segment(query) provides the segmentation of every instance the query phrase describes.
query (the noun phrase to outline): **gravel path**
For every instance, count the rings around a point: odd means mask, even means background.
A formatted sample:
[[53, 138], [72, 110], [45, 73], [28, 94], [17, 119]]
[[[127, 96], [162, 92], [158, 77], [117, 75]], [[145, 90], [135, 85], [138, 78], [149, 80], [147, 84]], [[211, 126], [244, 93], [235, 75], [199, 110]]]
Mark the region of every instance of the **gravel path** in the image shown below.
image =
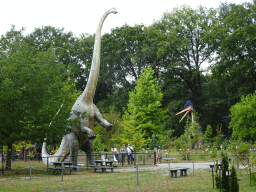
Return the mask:
[[[145, 166], [141, 165], [141, 167], [139, 164], [139, 170], [168, 170], [168, 163], [161, 163], [163, 164], [158, 164], [154, 166], [155, 165], [149, 166]], [[170, 163], [170, 167], [171, 169], [176, 168], [191, 168], [189, 169], [193, 170], [193, 163]], [[209, 162], [205, 163], [194, 163], [194, 169], [209, 169], [210, 171], [210, 165], [213, 165], [213, 162]], [[134, 167], [121, 167], [120, 165], [120, 167], [116, 169], [116, 171], [121, 172], [127, 172], [134, 171], [137, 169]], [[240, 168], [243, 168], [243, 166], [240, 166]]]

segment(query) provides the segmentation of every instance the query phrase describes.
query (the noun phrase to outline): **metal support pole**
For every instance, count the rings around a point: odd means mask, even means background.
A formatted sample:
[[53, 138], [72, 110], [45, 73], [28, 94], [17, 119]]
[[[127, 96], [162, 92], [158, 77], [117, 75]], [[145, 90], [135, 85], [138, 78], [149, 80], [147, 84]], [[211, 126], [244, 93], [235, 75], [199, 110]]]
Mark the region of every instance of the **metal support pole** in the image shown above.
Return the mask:
[[213, 170], [215, 166], [216, 165], [210, 165], [210, 167], [212, 171], [212, 175], [213, 185], [213, 189], [214, 187], [214, 177]]
[[48, 171], [48, 155], [47, 157], [47, 173]]
[[237, 152], [237, 169], [239, 169], [239, 157], [238, 150], [238, 146], [236, 146]]
[[193, 161], [193, 176], [194, 174], [194, 159]]
[[2, 176], [4, 176], [4, 157], [3, 148], [3, 144], [2, 146]]
[[30, 167], [30, 181], [31, 179], [31, 165]]
[[171, 175], [170, 171], [171, 173], [170, 168], [170, 164], [168, 159], [168, 161], [169, 173], [169, 180], [171, 177], [170, 173]]
[[230, 173], [228, 168], [228, 191], [230, 192], [230, 187], [231, 189], [230, 184]]
[[249, 167], [250, 180], [250, 187], [251, 185], [251, 167]]
[[139, 186], [139, 179], [138, 168], [138, 164], [136, 162], [136, 166], [137, 178], [137, 186]]
[[220, 172], [219, 176], [220, 174], [220, 192], [221, 192], [222, 188], [222, 184], [221, 180], [222, 176], [221, 178], [222, 170], [222, 165], [220, 163], [220, 169], [219, 174]]
[[186, 154], [186, 164], [187, 162], [187, 152]]
[[154, 150], [154, 165], [156, 165], [156, 152]]
[[62, 163], [62, 167], [61, 178], [62, 183], [63, 181], [64, 169], [64, 165]]

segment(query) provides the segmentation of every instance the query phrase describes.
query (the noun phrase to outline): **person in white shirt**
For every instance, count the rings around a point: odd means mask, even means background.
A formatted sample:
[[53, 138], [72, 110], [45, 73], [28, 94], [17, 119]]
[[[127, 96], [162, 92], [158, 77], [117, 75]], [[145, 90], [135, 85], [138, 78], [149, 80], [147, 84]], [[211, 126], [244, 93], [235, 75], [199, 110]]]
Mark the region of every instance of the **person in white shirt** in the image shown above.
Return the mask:
[[112, 146], [111, 150], [112, 154], [116, 157], [115, 158], [118, 162], [119, 165], [119, 154], [117, 150], [114, 146]]
[[128, 160], [128, 164], [132, 163], [132, 152], [133, 148], [129, 143], [127, 148]]

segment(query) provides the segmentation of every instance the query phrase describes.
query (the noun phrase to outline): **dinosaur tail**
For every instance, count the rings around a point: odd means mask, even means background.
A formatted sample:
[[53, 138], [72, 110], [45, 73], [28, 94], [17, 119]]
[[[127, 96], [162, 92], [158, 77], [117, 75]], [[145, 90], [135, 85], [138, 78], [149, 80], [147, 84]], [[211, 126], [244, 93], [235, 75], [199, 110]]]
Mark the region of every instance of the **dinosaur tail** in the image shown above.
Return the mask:
[[[52, 165], [52, 162], [58, 162], [60, 158], [62, 160], [66, 150], [69, 149], [67, 145], [67, 141], [65, 140], [67, 140], [66, 135], [62, 138], [61, 144], [57, 152], [53, 155], [49, 155], [47, 152], [46, 148], [46, 144], [44, 141], [42, 148], [42, 155], [41, 153], [42, 159], [45, 165]], [[68, 155], [67, 153], [66, 157]], [[65, 157], [64, 158], [65, 160]]]

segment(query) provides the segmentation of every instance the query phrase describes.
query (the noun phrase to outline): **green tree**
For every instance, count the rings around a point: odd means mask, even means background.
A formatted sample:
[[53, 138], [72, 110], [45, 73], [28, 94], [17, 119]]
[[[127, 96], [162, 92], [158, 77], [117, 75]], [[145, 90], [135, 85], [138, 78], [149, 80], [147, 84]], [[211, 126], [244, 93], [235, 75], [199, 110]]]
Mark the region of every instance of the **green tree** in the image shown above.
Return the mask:
[[[145, 144], [147, 141], [148, 140], [144, 138], [145, 136], [145, 132], [142, 132], [142, 125], [137, 122], [135, 113], [134, 112], [131, 114], [126, 113], [123, 123], [123, 131], [121, 134], [121, 141], [122, 143], [131, 144], [135, 150], [141, 149]], [[126, 117], [126, 115], [128, 116], [130, 117]]]
[[222, 89], [222, 85], [219, 84], [218, 80], [214, 78], [213, 74], [208, 74], [204, 76], [204, 82], [202, 86], [204, 91], [203, 93], [205, 100], [205, 102], [202, 114], [204, 118], [201, 119], [203, 125], [210, 125], [212, 128], [212, 136], [216, 136], [217, 135], [217, 131], [215, 128], [219, 126], [221, 123], [222, 127], [222, 130], [226, 136], [226, 137], [230, 138], [231, 134], [228, 129], [229, 121], [230, 117], [227, 117], [227, 110], [229, 107], [228, 101], [227, 100], [227, 96], [226, 92]]
[[221, 166], [222, 173], [221, 178], [222, 176], [221, 181], [221, 186], [224, 192], [228, 192], [229, 190], [229, 179], [227, 173], [229, 171], [229, 167], [227, 166], [229, 166], [227, 154], [226, 152], [222, 151], [222, 168]]
[[237, 175], [236, 170], [234, 166], [232, 166], [231, 171], [230, 186], [230, 191], [234, 192], [238, 192], [239, 190], [239, 185]]
[[[0, 56], [0, 107], [0, 119], [1, 123], [0, 136], [1, 143], [9, 147], [6, 167], [11, 167], [11, 154], [12, 144], [17, 141], [30, 140], [28, 141], [41, 143], [46, 136], [46, 132], [48, 138], [61, 134], [61, 136], [70, 131], [66, 128], [67, 122], [71, 107], [70, 102], [74, 102], [73, 94], [75, 91], [73, 81], [67, 78], [66, 69], [64, 65], [56, 61], [56, 57], [53, 55], [51, 50], [45, 51], [35, 52], [34, 48], [28, 46], [20, 32], [12, 28], [6, 35], [1, 38], [0, 43], [1, 47]], [[56, 117], [55, 115], [62, 103], [64, 104], [60, 113]], [[72, 89], [66, 89], [69, 85]], [[51, 121], [53, 125], [49, 127]]]
[[[30, 47], [35, 47], [35, 51], [48, 51], [50, 48], [58, 61], [63, 63], [69, 70], [69, 74], [71, 78], [76, 80], [76, 83], [78, 90], [82, 90], [85, 88], [86, 78], [89, 74], [85, 76], [87, 70], [88, 62], [91, 63], [93, 42], [92, 41], [92, 45], [88, 45], [88, 46], [84, 43], [84, 39], [87, 39], [88, 35], [83, 35], [79, 38], [75, 37], [72, 32], [65, 32], [65, 28], [57, 28], [50, 26], [44, 26], [40, 28], [35, 28], [35, 30], [24, 38]], [[87, 57], [81, 57], [87, 54]]]
[[95, 150], [98, 151], [102, 150], [106, 148], [106, 149], [110, 150], [112, 146], [119, 147], [117, 146], [121, 146], [121, 140], [120, 135], [122, 131], [122, 121], [120, 112], [119, 112], [112, 106], [110, 106], [108, 111], [104, 111], [104, 109], [101, 113], [107, 121], [111, 123], [113, 126], [112, 130], [109, 132], [104, 128], [97, 122], [94, 128], [94, 132], [97, 136], [96, 139], [93, 140], [93, 142], [95, 146]]
[[[157, 134], [162, 132], [165, 125], [164, 124], [166, 110], [161, 108], [162, 94], [160, 91], [160, 87], [157, 83], [157, 79], [153, 77], [154, 72], [150, 66], [144, 68], [144, 72], [141, 74], [136, 82], [135, 90], [129, 93], [129, 102], [127, 106], [127, 110], [125, 110], [125, 114], [123, 118], [125, 125], [127, 121], [135, 120], [137, 126], [139, 126], [142, 133], [145, 133], [144, 138], [151, 138], [153, 133]], [[130, 118], [130, 116], [133, 117], [134, 118]]]
[[201, 136], [200, 127], [197, 121], [198, 121], [198, 118], [197, 113], [194, 112], [194, 119], [193, 123], [192, 120], [185, 129], [185, 130], [184, 134], [179, 137], [176, 141], [176, 142], [181, 150], [180, 152], [183, 154], [183, 158], [185, 159], [187, 157], [184, 155], [188, 154], [191, 149], [194, 148], [198, 141], [199, 142], [201, 140]]
[[[256, 25], [255, 27], [256, 9], [255, 4], [245, 3], [241, 5], [222, 3], [219, 9], [219, 22], [214, 27], [212, 31], [212, 39], [218, 43], [218, 48], [216, 54], [217, 56], [215, 61], [212, 66], [212, 73], [215, 80], [218, 85], [221, 94], [219, 95], [225, 96], [225, 100], [221, 100], [223, 107], [219, 111], [222, 116], [220, 119], [223, 126], [223, 130], [226, 136], [227, 134], [227, 128], [230, 120], [229, 115], [229, 110], [231, 106], [236, 104], [240, 99], [243, 96], [254, 93], [256, 86], [255, 82], [256, 78], [255, 61], [256, 42], [255, 41]], [[218, 105], [221, 103], [217, 100]]]
[[230, 123], [229, 128], [232, 129], [232, 137], [237, 138], [241, 138], [245, 140], [250, 140], [255, 141], [256, 139], [256, 132], [255, 128], [256, 124], [255, 118], [256, 120], [256, 114], [255, 110], [256, 104], [256, 91], [254, 94], [250, 94], [246, 96], [242, 96], [241, 101], [237, 103], [230, 108], [230, 115], [231, 119]]
[[212, 129], [210, 125], [208, 125], [206, 129], [205, 133], [203, 137], [203, 139], [206, 145], [211, 143], [212, 141]]
[[144, 66], [145, 66], [149, 63], [144, 56], [143, 52], [143, 48], [144, 42], [146, 38], [145, 34], [144, 25], [136, 25], [132, 27], [126, 24], [124, 26], [117, 28], [113, 29], [110, 34], [106, 34], [102, 36], [102, 45], [101, 74], [99, 78], [99, 83], [107, 82], [99, 89], [96, 90], [104, 89], [108, 90], [109, 96], [104, 98], [105, 102], [105, 106], [109, 106], [109, 102], [113, 105], [123, 114], [123, 108], [127, 105], [129, 98], [129, 92], [133, 90], [135, 83], [142, 71]]
[[[203, 65], [210, 62], [214, 57], [214, 53], [217, 47], [217, 43], [213, 41], [210, 35], [212, 28], [217, 21], [216, 9], [207, 9], [201, 6], [196, 9], [186, 6], [182, 6], [173, 9], [171, 12], [167, 12], [163, 14], [162, 18], [151, 26], [153, 32], [155, 31], [156, 35], [155, 39], [152, 39], [154, 46], [157, 46], [157, 56], [158, 60], [161, 60], [161, 66], [160, 68], [162, 72], [160, 76], [161, 82], [163, 82], [162, 91], [164, 94], [164, 103], [169, 106], [169, 114], [167, 129], [175, 130], [174, 136], [178, 136], [183, 133], [184, 123], [178, 124], [178, 118], [173, 115], [181, 110], [187, 100], [191, 100], [193, 104], [194, 109], [204, 117], [203, 111], [204, 113], [205, 98], [203, 94], [203, 86], [204, 78], [202, 72], [204, 72]], [[200, 125], [204, 128], [201, 121]]]

